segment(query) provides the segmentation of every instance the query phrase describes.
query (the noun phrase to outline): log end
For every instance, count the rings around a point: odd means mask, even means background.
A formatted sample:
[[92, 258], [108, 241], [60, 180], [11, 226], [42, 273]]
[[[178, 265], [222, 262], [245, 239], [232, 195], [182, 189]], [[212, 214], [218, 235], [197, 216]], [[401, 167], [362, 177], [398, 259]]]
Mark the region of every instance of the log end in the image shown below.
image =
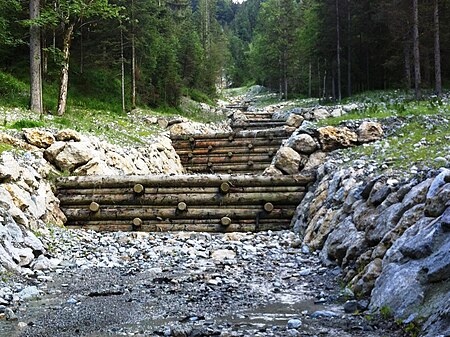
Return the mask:
[[139, 228], [141, 227], [143, 222], [142, 221], [140, 218], [134, 218], [132, 221], [133, 226]]
[[230, 218], [228, 217], [222, 217], [220, 221], [221, 223], [221, 225], [225, 226], [229, 226], [231, 223], [232, 222]]
[[268, 202], [266, 203], [265, 203], [263, 207], [265, 211], [269, 213], [273, 211], [274, 207], [274, 205], [272, 203]]
[[89, 206], [89, 210], [92, 212], [98, 212], [100, 208], [100, 205], [99, 204], [95, 202], [91, 202]]
[[187, 208], [187, 204], [184, 202], [179, 202], [177, 206], [177, 209], [180, 211], [185, 211]]
[[230, 188], [230, 184], [227, 182], [223, 182], [220, 186], [220, 191], [225, 194], [229, 192]]
[[135, 184], [133, 188], [134, 193], [138, 194], [142, 194], [144, 191], [144, 186], [141, 184]]

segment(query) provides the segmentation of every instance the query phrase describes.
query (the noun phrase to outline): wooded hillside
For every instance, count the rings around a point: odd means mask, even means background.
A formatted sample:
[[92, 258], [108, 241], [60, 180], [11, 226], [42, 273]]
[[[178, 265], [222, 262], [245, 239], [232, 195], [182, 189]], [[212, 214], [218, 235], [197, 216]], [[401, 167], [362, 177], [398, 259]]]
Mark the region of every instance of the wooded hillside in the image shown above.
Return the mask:
[[[189, 95], [199, 101], [215, 95], [218, 87], [246, 85], [252, 83], [262, 84], [279, 92], [282, 97], [301, 94], [306, 96], [339, 99], [361, 91], [394, 88], [416, 89], [416, 97], [420, 98], [422, 88], [429, 88], [439, 95], [450, 74], [447, 59], [450, 52], [450, 3], [446, 0], [379, 0], [375, 1], [329, 0], [248, 0], [240, 4], [227, 0], [26, 0], [3, 0], [0, 4], [0, 66], [1, 76], [0, 95], [11, 95], [7, 73], [28, 84], [31, 75], [31, 108], [36, 111], [47, 109], [64, 114], [68, 88], [75, 87], [81, 96], [107, 97], [127, 111], [136, 105], [159, 106], [164, 105], [177, 106], [182, 95]], [[54, 99], [42, 105], [40, 87], [59, 87], [59, 94], [51, 90]]]

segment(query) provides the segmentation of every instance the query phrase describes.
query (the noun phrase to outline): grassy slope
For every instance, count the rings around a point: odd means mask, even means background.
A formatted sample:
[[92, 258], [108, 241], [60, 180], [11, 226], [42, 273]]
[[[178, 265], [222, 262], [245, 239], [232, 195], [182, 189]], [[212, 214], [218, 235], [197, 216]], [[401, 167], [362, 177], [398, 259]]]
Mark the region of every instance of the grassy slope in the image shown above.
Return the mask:
[[[44, 105], [47, 112], [42, 115], [35, 114], [26, 109], [29, 101], [29, 84], [9, 74], [0, 72], [0, 130], [7, 129], [40, 126], [57, 129], [70, 128], [81, 132], [95, 135], [110, 142], [124, 145], [145, 144], [152, 135], [162, 131], [157, 125], [148, 122], [149, 117], [155, 116], [160, 117], [168, 117], [176, 115], [183, 115], [193, 120], [205, 122], [219, 120], [217, 115], [204, 113], [197, 108], [193, 102], [184, 111], [175, 108], [165, 107], [154, 109], [143, 108], [126, 114], [121, 111], [120, 94], [117, 90], [121, 86], [117, 83], [103, 81], [106, 77], [99, 73], [87, 74], [83, 77], [72, 79], [72, 84], [69, 91], [67, 113], [62, 117], [51, 115], [56, 108], [58, 93], [57, 85], [45, 83], [44, 88]], [[91, 81], [86, 81], [86, 77], [90, 77]], [[201, 96], [198, 92], [194, 94]]]

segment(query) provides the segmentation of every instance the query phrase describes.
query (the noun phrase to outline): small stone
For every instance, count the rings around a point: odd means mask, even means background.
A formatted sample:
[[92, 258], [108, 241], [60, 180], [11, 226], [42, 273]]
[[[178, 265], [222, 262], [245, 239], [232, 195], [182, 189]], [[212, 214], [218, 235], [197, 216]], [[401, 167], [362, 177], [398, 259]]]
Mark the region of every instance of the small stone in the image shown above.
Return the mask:
[[347, 301], [344, 305], [344, 311], [347, 313], [355, 313], [358, 309], [358, 305], [357, 301], [353, 300], [351, 301]]
[[68, 304], [76, 304], [78, 301], [77, 300], [73, 298], [69, 298], [67, 301]]
[[310, 254], [310, 249], [307, 245], [303, 245], [301, 249], [302, 254], [308, 254], [306, 255]]
[[12, 309], [8, 308], [5, 309], [5, 314], [6, 320], [10, 320], [10, 321], [14, 320], [18, 320], [18, 317], [17, 316]]
[[29, 325], [25, 322], [19, 322], [17, 326], [18, 326], [19, 329], [23, 329], [27, 327]]
[[311, 269], [307, 268], [308, 269], [304, 269], [299, 272], [299, 275], [302, 276], [307, 276], [311, 274], [312, 273]]
[[301, 327], [302, 323], [303, 322], [299, 319], [290, 319], [287, 323], [287, 328], [290, 329], [297, 329]]
[[38, 290], [36, 286], [30, 286], [23, 289], [23, 290], [18, 293], [18, 297], [22, 300], [29, 300], [35, 298], [36, 298], [40, 295], [40, 291]]
[[322, 311], [316, 311], [310, 316], [313, 318], [323, 318], [325, 317], [330, 318], [336, 317], [340, 316], [336, 313], [331, 311], [320, 310]]

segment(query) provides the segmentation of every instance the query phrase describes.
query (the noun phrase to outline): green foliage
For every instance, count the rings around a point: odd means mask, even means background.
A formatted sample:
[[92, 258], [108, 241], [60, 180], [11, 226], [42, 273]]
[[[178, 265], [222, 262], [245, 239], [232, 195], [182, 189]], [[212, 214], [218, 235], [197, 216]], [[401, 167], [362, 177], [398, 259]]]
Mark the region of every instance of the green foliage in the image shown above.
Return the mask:
[[7, 73], [0, 71], [0, 104], [2, 105], [11, 107], [16, 106], [24, 106], [28, 105], [29, 99], [29, 88], [27, 84], [23, 82], [11, 75]]
[[6, 151], [10, 151], [14, 149], [11, 145], [3, 143], [0, 143], [0, 154]]
[[13, 46], [17, 45], [21, 43], [21, 39], [15, 35], [14, 26], [14, 17], [17, 16], [21, 9], [21, 2], [18, 0], [2, 0], [0, 3], [0, 46]]
[[215, 103], [204, 93], [199, 90], [195, 89], [189, 89], [191, 90], [187, 90], [187, 96], [188, 96], [193, 100], [197, 102], [206, 103], [210, 105], [214, 105]]
[[380, 314], [383, 319], [387, 320], [392, 318], [393, 317], [393, 313], [391, 308], [387, 306], [384, 306], [380, 308]]
[[40, 127], [44, 126], [44, 123], [37, 121], [25, 119], [21, 119], [13, 123], [10, 127], [10, 128], [14, 129], [21, 130], [24, 128], [31, 128]]

